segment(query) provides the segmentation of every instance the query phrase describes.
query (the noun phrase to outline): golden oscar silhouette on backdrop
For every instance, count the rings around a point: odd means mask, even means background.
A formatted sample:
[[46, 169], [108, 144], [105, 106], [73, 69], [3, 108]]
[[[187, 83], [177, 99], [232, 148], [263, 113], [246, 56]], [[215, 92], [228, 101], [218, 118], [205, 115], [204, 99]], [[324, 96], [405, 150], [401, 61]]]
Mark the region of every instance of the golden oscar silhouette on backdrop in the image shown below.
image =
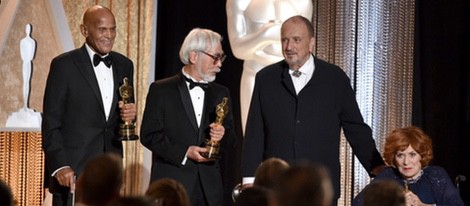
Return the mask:
[[[219, 158], [219, 153], [220, 143], [217, 141], [209, 139], [207, 139], [205, 148], [207, 149], [207, 153], [202, 153], [202, 157], [203, 156], [208, 159], [215, 160]], [[222, 125], [225, 117], [227, 114], [229, 109], [228, 106], [228, 98], [224, 97], [221, 103], [219, 103], [216, 107], [216, 115], [217, 115], [216, 119], [214, 123], [219, 124], [217, 125]]]
[[[135, 133], [135, 124], [131, 122], [125, 122], [120, 124], [119, 136], [120, 134], [119, 140], [124, 141], [132, 140], [136, 140], [139, 138], [138, 137]], [[124, 84], [119, 87], [119, 92], [121, 97], [124, 104], [130, 103], [130, 99], [132, 98], [133, 94], [133, 87], [129, 85], [129, 81], [127, 77], [123, 78], [123, 83]]]

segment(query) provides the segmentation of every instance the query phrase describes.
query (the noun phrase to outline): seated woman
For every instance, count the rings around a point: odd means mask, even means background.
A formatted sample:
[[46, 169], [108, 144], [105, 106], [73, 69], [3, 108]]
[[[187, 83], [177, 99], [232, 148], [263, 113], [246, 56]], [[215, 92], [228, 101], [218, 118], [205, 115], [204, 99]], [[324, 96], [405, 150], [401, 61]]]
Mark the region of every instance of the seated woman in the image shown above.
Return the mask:
[[[372, 182], [387, 179], [395, 180], [403, 186], [405, 191], [405, 197], [407, 205], [421, 206], [426, 205], [448, 205], [459, 206], [464, 204], [458, 190], [447, 173], [442, 167], [436, 166], [430, 166], [429, 163], [433, 157], [432, 140], [418, 127], [411, 126], [411, 127], [402, 128], [392, 131], [386, 139], [383, 155], [386, 163], [390, 166], [382, 171], [379, 175], [372, 180]], [[364, 194], [362, 190], [353, 200], [353, 206], [361, 206]]]

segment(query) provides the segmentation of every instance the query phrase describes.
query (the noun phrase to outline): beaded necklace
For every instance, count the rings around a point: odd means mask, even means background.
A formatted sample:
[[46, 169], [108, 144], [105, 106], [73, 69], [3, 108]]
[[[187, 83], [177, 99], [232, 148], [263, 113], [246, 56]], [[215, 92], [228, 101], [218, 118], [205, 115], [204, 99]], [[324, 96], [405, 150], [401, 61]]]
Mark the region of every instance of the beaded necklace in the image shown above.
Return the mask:
[[415, 184], [418, 180], [419, 181], [423, 174], [424, 173], [422, 169], [421, 169], [419, 173], [418, 177], [414, 178], [415, 179], [411, 178], [402, 180], [404, 181], [405, 192], [408, 192], [409, 190], [408, 186], [411, 184]]

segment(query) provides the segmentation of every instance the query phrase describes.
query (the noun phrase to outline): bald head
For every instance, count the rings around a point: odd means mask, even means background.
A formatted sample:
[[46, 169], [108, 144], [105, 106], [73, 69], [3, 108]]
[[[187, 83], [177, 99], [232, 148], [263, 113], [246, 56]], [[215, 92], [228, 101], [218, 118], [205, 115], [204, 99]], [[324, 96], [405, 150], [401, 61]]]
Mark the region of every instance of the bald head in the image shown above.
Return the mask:
[[315, 36], [314, 29], [312, 24], [311, 21], [304, 17], [300, 15], [296, 15], [296, 16], [291, 17], [284, 22], [282, 26], [283, 27], [285, 27], [286, 24], [295, 24], [304, 25], [306, 28], [308, 33], [308, 37], [312, 38], [313, 37]]
[[105, 55], [111, 51], [113, 47], [115, 36], [116, 38], [116, 27], [115, 18], [111, 10], [103, 6], [99, 5], [94, 5], [86, 10], [83, 16], [83, 21], [80, 28], [82, 35], [86, 38], [86, 42], [91, 48], [95, 52], [101, 55]]
[[101, 5], [95, 5], [93, 6], [88, 8], [85, 12], [83, 16], [82, 23], [83, 24], [87, 25], [94, 22], [95, 21], [100, 20], [96, 18], [103, 15], [111, 15], [114, 20], [114, 16], [110, 9]]

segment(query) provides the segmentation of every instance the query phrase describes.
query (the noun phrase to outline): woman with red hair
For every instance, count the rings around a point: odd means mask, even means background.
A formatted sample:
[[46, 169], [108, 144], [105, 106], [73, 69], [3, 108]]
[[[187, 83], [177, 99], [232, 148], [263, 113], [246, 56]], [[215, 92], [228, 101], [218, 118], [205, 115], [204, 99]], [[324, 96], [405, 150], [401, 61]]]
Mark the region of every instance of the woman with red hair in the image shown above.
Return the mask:
[[[396, 181], [402, 185], [405, 191], [406, 205], [420, 206], [429, 205], [453, 205], [455, 206], [464, 205], [458, 190], [447, 173], [442, 167], [428, 165], [433, 157], [432, 140], [419, 128], [411, 125], [410, 127], [400, 128], [391, 132], [386, 139], [383, 156], [385, 161], [389, 167], [385, 169], [376, 177], [371, 182], [386, 179], [391, 179]], [[353, 206], [360, 206], [363, 198], [362, 191], [353, 201]]]

